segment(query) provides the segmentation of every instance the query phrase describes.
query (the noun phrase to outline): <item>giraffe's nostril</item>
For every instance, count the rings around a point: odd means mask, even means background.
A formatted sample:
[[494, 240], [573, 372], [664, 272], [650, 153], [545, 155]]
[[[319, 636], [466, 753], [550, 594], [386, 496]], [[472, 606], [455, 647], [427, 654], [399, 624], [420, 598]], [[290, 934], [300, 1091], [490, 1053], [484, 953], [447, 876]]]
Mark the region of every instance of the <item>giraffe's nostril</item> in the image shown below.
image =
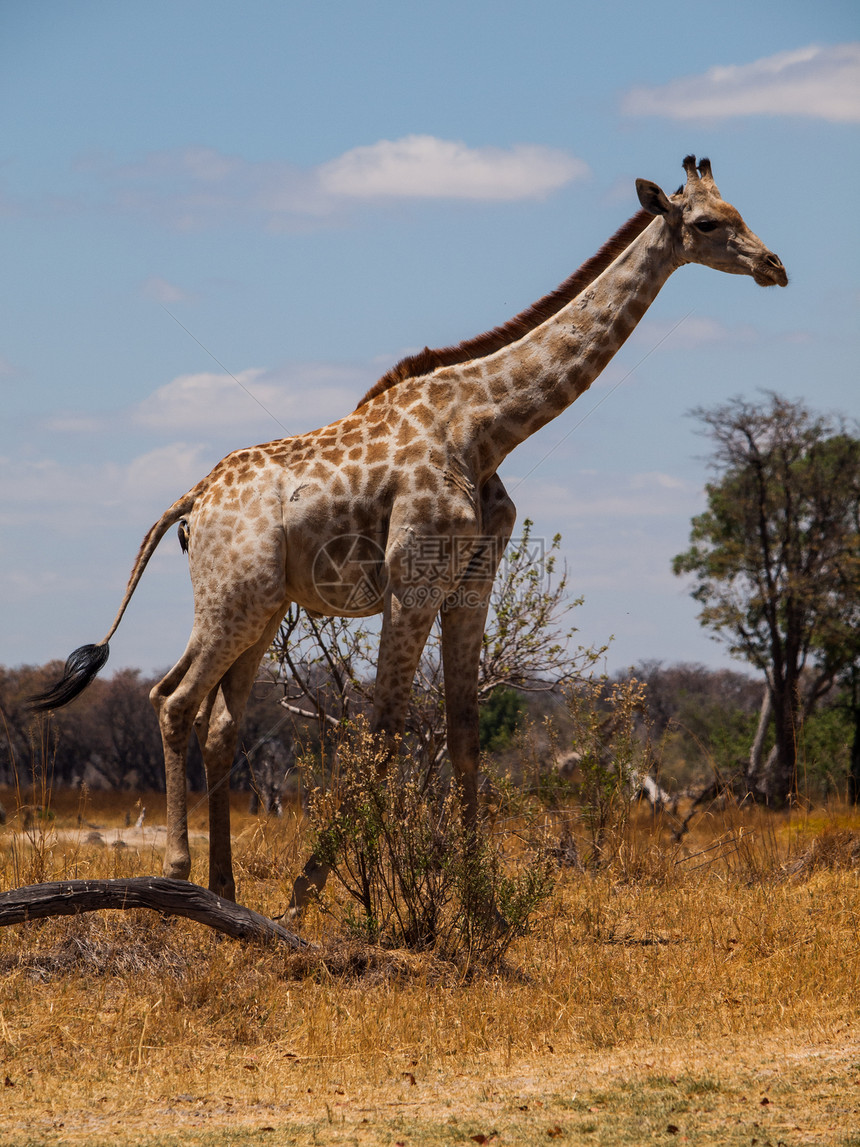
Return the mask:
[[771, 265], [776, 268], [782, 268], [783, 265], [779, 257], [772, 253], [769, 253], [767, 256], [766, 261]]

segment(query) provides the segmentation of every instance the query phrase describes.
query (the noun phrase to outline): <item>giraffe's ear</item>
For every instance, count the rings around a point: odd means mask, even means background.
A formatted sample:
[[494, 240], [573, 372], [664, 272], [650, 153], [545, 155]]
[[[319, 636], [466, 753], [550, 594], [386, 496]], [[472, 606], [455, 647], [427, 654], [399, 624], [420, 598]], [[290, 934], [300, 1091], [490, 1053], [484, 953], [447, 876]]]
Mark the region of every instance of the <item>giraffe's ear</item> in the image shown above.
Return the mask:
[[639, 200], [645, 210], [654, 215], [665, 215], [669, 213], [672, 206], [666, 195], [659, 186], [650, 181], [642, 179], [636, 179], [636, 187]]

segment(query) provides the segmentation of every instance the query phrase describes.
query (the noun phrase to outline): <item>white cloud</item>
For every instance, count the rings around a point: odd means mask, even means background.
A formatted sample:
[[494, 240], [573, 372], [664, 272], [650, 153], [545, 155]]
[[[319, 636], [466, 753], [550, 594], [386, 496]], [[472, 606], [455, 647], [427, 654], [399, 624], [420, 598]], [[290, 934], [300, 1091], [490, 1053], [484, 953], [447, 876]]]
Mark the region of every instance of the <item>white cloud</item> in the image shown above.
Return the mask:
[[158, 276], [150, 276], [141, 284], [141, 293], [146, 297], [162, 304], [169, 304], [193, 301], [196, 296], [163, 278]]
[[411, 135], [394, 141], [383, 140], [369, 146], [358, 147], [321, 166], [317, 173], [322, 189], [331, 195], [360, 198], [384, 197], [419, 198], [449, 198], [479, 200], [518, 200], [544, 196], [573, 180], [588, 175], [588, 167], [584, 162], [563, 151], [537, 145], [518, 144], [508, 149], [493, 147], [470, 148], [466, 144], [425, 135]]
[[[355, 148], [314, 168], [302, 169], [284, 162], [253, 162], [201, 146], [153, 152], [132, 163], [115, 165], [104, 155], [87, 165], [84, 174], [107, 185], [112, 209], [126, 214], [147, 215], [177, 230], [192, 230], [238, 220], [276, 230], [301, 227], [335, 216], [359, 202], [375, 199], [453, 199], [479, 201], [510, 201], [544, 197], [573, 180], [584, 178], [589, 170], [585, 162], [565, 151], [535, 144], [518, 144], [509, 148], [477, 147], [425, 135], [414, 135]], [[147, 293], [163, 302], [177, 301], [178, 286], [154, 277], [145, 286]]]
[[526, 516], [534, 516], [529, 507], [540, 508], [540, 517], [557, 522], [562, 532], [577, 531], [584, 520], [614, 523], [612, 529], [637, 527], [643, 520], [683, 517], [694, 511], [701, 490], [676, 475], [655, 471], [628, 474], [609, 471], [581, 470], [567, 476], [561, 481], [546, 480], [536, 476], [527, 476], [521, 480], [510, 474], [505, 474], [505, 483]]
[[227, 425], [240, 425], [259, 416], [260, 408], [249, 396], [250, 392], [263, 405], [276, 401], [277, 396], [271, 386], [255, 385], [265, 371], [252, 368], [237, 373], [234, 379], [225, 374], [209, 372], [181, 375], [156, 390], [139, 404], [133, 416], [135, 422], [152, 429], [180, 432], [192, 427], [204, 432]]
[[251, 162], [239, 156], [225, 155], [212, 148], [188, 147], [148, 153], [135, 162], [117, 165], [104, 156], [89, 168], [91, 176], [107, 185], [114, 211], [136, 215], [148, 215], [177, 230], [192, 230], [220, 224], [236, 217], [270, 226], [287, 214], [309, 217], [330, 213], [332, 205], [321, 192], [314, 174], [281, 162]]
[[756, 341], [759, 336], [755, 328], [749, 324], [727, 325], [710, 317], [689, 314], [681, 319], [649, 320], [648, 325], [642, 324], [631, 337], [632, 343], [650, 348], [685, 350], [716, 343], [725, 344], [746, 344]]
[[133, 421], [147, 428], [175, 433], [190, 432], [202, 434], [243, 428], [259, 433], [261, 425], [271, 429], [270, 437], [280, 437], [316, 428], [348, 413], [375, 379], [363, 369], [338, 364], [302, 363], [271, 371], [251, 367], [232, 376], [218, 372], [203, 372], [179, 376], [155, 391], [133, 410]]
[[657, 471], [652, 471], [633, 475], [630, 481], [631, 488], [635, 490], [677, 490], [689, 492], [689, 486], [684, 480], [676, 476]]
[[635, 87], [622, 100], [622, 110], [628, 114], [665, 116], [674, 119], [688, 119], [759, 115], [802, 116], [837, 122], [860, 122], [860, 41], [830, 46], [813, 45], [763, 58], [746, 65], [715, 66], [702, 75], [679, 78], [659, 87]]
[[118, 488], [114, 499], [107, 499], [108, 503], [126, 505], [131, 501], [150, 503], [154, 501], [163, 502], [164, 509], [202, 478], [209, 468], [204, 460], [205, 451], [203, 447], [182, 442], [175, 442], [154, 449], [131, 460], [127, 465], [117, 468]]
[[80, 528], [103, 521], [106, 510], [121, 508], [123, 517], [142, 513], [154, 505], [163, 509], [201, 478], [208, 471], [204, 448], [198, 444], [175, 442], [138, 456], [123, 464], [110, 461], [94, 463], [87, 461], [69, 465], [50, 458], [34, 459], [0, 457], [0, 477], [4, 491], [4, 506], [0, 513], [0, 521], [4, 526], [46, 524], [63, 533], [74, 533]]

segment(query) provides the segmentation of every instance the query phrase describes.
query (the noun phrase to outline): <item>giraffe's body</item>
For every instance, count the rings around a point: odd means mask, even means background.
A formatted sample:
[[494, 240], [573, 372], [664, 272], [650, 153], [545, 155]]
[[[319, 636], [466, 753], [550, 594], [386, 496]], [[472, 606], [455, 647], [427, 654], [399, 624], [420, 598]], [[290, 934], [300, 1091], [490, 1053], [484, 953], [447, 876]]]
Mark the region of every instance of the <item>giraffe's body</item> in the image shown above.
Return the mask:
[[762, 285], [787, 283], [783, 266], [720, 197], [705, 160], [698, 169], [689, 157], [687, 187], [669, 200], [656, 185], [638, 181], [643, 210], [622, 231], [617, 245], [586, 265], [565, 299], [552, 297], [490, 336], [407, 361], [376, 385], [352, 414], [318, 431], [232, 453], [163, 515], [144, 540], [116, 621], [102, 643], [73, 653], [63, 682], [36, 701], [42, 709], [63, 704], [85, 687], [107, 658], [107, 645], [155, 546], [170, 526], [183, 519], [194, 592], [194, 627], [184, 656], [152, 693], [164, 740], [168, 803], [167, 875], [185, 878], [189, 873], [185, 786], [186, 748], [192, 722], [201, 742], [210, 792], [210, 888], [233, 896], [226, 783], [244, 707], [260, 661], [291, 601], [321, 614], [383, 615], [373, 720], [376, 731], [400, 733], [411, 683], [433, 620], [440, 612], [450, 754], [463, 786], [467, 817], [477, 813], [477, 671], [488, 600], [498, 561], [513, 528], [515, 511], [496, 472], [508, 452], [560, 413], [591, 385], [637, 324], [671, 273], [686, 261], [753, 276]]

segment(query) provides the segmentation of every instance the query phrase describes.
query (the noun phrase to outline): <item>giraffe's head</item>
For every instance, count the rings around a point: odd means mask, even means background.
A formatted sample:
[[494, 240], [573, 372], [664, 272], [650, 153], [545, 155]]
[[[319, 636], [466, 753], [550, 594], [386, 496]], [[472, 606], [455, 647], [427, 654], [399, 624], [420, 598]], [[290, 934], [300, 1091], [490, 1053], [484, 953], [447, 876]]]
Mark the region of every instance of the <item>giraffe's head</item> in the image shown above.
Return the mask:
[[672, 233], [679, 261], [683, 263], [697, 263], [730, 273], [751, 275], [759, 286], [787, 285], [788, 277], [781, 260], [748, 228], [740, 214], [733, 206], [723, 200], [714, 181], [709, 159], [702, 159], [697, 166], [695, 156], [687, 156], [683, 162], [687, 177], [686, 185], [672, 196], [667, 196], [658, 185], [646, 180], [636, 180], [637, 192], [642, 206], [652, 214], [662, 216]]

